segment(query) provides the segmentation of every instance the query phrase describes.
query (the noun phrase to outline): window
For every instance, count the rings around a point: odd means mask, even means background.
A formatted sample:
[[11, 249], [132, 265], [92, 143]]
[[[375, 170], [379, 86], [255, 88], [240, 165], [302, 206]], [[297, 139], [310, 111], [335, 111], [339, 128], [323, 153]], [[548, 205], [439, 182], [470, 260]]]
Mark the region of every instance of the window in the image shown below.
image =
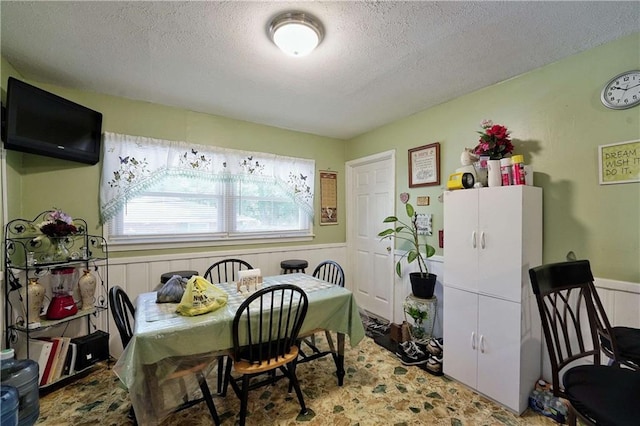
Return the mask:
[[[250, 239], [268, 239], [310, 236], [312, 232], [313, 176], [315, 164], [310, 160], [186, 144], [120, 135], [105, 134], [105, 154], [101, 187], [101, 210], [103, 221], [107, 222], [107, 238], [111, 244], [129, 244], [175, 242], [193, 242]], [[129, 146], [124, 142], [135, 142]]]

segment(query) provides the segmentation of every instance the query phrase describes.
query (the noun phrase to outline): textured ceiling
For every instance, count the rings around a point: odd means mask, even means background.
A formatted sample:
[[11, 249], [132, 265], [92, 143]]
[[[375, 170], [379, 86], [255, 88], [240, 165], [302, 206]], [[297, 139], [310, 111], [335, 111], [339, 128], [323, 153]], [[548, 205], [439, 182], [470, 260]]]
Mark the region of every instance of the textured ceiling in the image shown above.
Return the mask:
[[[218, 2], [2, 2], [0, 6], [1, 28], [1, 53], [26, 79], [167, 105], [299, 131], [339, 138], [350, 138], [416, 112], [640, 30], [640, 3], [634, 2], [345, 2], [248, 2], [240, 1]], [[279, 51], [266, 36], [269, 19], [286, 10], [299, 10], [315, 14], [324, 24], [326, 37], [316, 51], [304, 58], [290, 58]]]

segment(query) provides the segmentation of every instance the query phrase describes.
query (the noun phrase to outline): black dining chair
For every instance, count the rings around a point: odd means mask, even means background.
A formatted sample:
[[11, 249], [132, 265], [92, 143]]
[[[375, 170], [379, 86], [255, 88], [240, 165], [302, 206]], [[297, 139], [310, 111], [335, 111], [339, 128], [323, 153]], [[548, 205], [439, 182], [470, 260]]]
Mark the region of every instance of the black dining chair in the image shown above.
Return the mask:
[[238, 271], [242, 270], [253, 269], [253, 267], [246, 261], [239, 259], [224, 259], [212, 264], [205, 272], [203, 276], [205, 279], [212, 283], [223, 283], [236, 281], [238, 278]]
[[[187, 378], [187, 376], [194, 375], [198, 383], [202, 393], [202, 397], [190, 400], [185, 396], [185, 400], [175, 411], [180, 411], [204, 401], [207, 405], [211, 415], [216, 425], [220, 425], [220, 420], [215, 407], [205, 376], [207, 369], [208, 363], [198, 362], [180, 362], [180, 360], [175, 360], [178, 364], [178, 368], [166, 378], [170, 380]], [[126, 292], [119, 286], [114, 286], [109, 289], [109, 304], [115, 323], [120, 335], [123, 347], [124, 349], [133, 337], [133, 328], [135, 316], [135, 309]], [[132, 406], [129, 412], [129, 416], [134, 423], [136, 423], [135, 413]]]
[[[588, 260], [581, 260], [543, 265], [529, 270], [530, 279], [540, 315], [552, 371], [553, 394], [569, 401], [568, 424], [574, 426], [578, 417], [582, 423], [589, 425], [614, 425], [618, 426], [637, 425], [640, 418], [640, 372], [617, 363], [611, 366], [601, 364], [601, 330], [611, 333], [609, 324], [602, 322], [602, 316], [596, 311], [602, 306], [597, 306], [593, 278]], [[611, 343], [613, 353], [618, 354], [614, 339]]]
[[[243, 270], [254, 269], [249, 263], [241, 259], [231, 258], [233, 259], [223, 259], [212, 264], [205, 272], [203, 276], [205, 279], [212, 283], [222, 283], [233, 282], [238, 279], [238, 271]], [[224, 375], [224, 356], [218, 356], [217, 392], [221, 395]]]
[[[300, 358], [297, 363], [305, 363], [328, 355], [332, 355], [337, 367], [337, 355], [331, 334], [328, 330], [316, 329], [303, 335], [300, 340]], [[313, 276], [333, 284], [340, 287], [344, 287], [345, 279], [345, 275], [342, 267], [336, 262], [332, 260], [326, 260], [318, 264], [313, 273]], [[324, 331], [327, 342], [329, 346], [329, 350], [325, 351], [321, 350], [316, 343], [316, 333]], [[308, 355], [303, 349], [301, 343], [312, 350]]]
[[[239, 422], [241, 426], [245, 424], [247, 415], [249, 390], [274, 383], [283, 378], [288, 378], [291, 385], [295, 390], [301, 409], [301, 414], [305, 414], [307, 410], [296, 374], [296, 362], [298, 355], [297, 337], [308, 310], [308, 300], [304, 291], [293, 284], [280, 284], [264, 288], [250, 295], [237, 310], [232, 324], [233, 350], [227, 361], [223, 394], [225, 395], [229, 382], [241, 402]], [[232, 368], [241, 375], [237, 377], [232, 377]], [[259, 380], [250, 380], [259, 375], [266, 375]], [[282, 371], [281, 375], [275, 374], [277, 370]]]

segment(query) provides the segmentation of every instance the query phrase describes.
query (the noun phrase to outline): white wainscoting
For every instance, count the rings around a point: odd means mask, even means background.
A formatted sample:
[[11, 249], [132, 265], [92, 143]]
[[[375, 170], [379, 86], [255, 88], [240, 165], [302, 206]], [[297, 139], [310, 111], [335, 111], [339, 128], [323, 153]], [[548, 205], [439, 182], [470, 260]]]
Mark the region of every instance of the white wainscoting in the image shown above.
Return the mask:
[[[256, 268], [260, 268], [263, 276], [281, 274], [280, 261], [288, 259], [303, 259], [308, 261], [309, 267], [305, 270], [308, 274], [312, 273], [318, 263], [328, 259], [336, 261], [345, 268], [346, 282], [345, 287], [351, 288], [349, 281], [350, 273], [346, 259], [346, 244], [336, 244], [314, 245], [276, 248], [263, 248], [236, 250], [226, 250], [211, 252], [118, 258], [109, 259], [109, 286], [118, 285], [124, 289], [133, 301], [140, 294], [154, 290], [159, 283], [162, 274], [171, 271], [194, 270], [203, 275], [209, 266], [219, 260], [227, 258], [240, 258], [246, 261]], [[118, 333], [112, 318], [110, 316], [110, 353], [117, 358], [121, 354], [122, 350]]]
[[[403, 308], [403, 303], [405, 299], [411, 292], [411, 286], [408, 273], [418, 271], [416, 263], [408, 265], [403, 261], [402, 269], [403, 273], [402, 279], [395, 274], [394, 293], [394, 306], [392, 323], [401, 324], [405, 320], [405, 316]], [[437, 299], [437, 311], [434, 324], [433, 335], [436, 337], [442, 337], [443, 297], [444, 257], [437, 255], [427, 258], [427, 265], [430, 273], [437, 275], [437, 280], [434, 295]], [[396, 260], [403, 255], [403, 251], [396, 251], [395, 256]]]

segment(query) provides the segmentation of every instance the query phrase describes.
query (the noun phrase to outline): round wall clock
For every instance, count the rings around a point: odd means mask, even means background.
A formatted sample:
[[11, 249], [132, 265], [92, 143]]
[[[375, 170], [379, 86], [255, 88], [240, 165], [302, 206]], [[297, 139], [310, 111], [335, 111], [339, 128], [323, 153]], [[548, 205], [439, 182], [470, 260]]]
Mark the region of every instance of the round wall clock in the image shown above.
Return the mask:
[[617, 110], [630, 108], [640, 104], [640, 70], [630, 70], [622, 73], [612, 78], [604, 87], [601, 93], [601, 101], [606, 107]]

